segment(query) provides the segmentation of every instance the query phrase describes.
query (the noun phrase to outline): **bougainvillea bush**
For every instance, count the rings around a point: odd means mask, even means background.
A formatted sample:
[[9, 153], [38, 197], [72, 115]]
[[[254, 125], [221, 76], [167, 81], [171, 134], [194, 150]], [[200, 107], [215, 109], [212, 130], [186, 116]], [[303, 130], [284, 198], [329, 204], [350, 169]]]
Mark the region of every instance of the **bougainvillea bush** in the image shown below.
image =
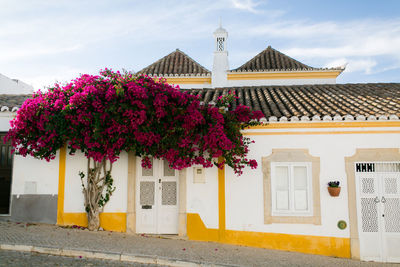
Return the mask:
[[89, 229], [97, 229], [99, 225], [99, 214], [113, 192], [111, 172], [112, 163], [116, 161], [122, 151], [134, 151], [137, 156], [142, 157], [142, 167], [151, 167], [151, 157], [167, 160], [172, 168], [179, 170], [197, 164], [207, 167], [214, 166], [217, 157], [223, 157], [225, 161], [217, 166], [229, 165], [240, 175], [244, 166], [257, 167], [256, 161], [247, 158], [250, 141], [241, 134], [241, 130], [245, 127], [258, 124], [262, 113], [240, 105], [233, 111], [229, 107], [235, 96], [231, 94], [220, 97], [215, 105], [205, 105], [196, 97], [167, 84], [162, 79], [158, 80], [145, 76], [137, 76], [130, 73], [123, 74], [106, 69], [97, 76], [91, 75], [83, 75], [63, 86], [57, 84], [45, 92], [37, 91], [31, 99], [26, 100], [18, 111], [15, 119], [11, 121], [11, 128], [5, 139], [11, 140], [17, 154], [48, 160], [55, 159], [57, 150], [66, 145], [71, 155], [80, 150], [88, 159], [87, 174], [80, 172], [85, 200], [85, 208], [88, 215]]

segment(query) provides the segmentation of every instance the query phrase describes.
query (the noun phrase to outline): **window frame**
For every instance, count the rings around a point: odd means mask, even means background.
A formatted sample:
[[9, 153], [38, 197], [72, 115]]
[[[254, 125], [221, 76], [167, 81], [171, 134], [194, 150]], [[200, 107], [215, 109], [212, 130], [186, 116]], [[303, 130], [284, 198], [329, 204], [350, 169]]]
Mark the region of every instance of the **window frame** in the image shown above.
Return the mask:
[[[311, 174], [312, 164], [311, 162], [271, 162], [271, 201], [272, 207], [271, 216], [313, 216], [312, 189], [313, 187]], [[294, 167], [305, 167], [307, 172], [306, 176], [307, 186], [307, 209], [304, 211], [300, 211], [295, 209], [295, 202], [294, 173]], [[281, 166], [288, 167], [288, 203], [289, 207], [288, 210], [278, 210], [277, 208], [276, 193], [277, 195], [276, 180], [276, 168]]]
[[[264, 211], [264, 224], [284, 223], [285, 224], [308, 224], [321, 225], [321, 219], [320, 186], [320, 158], [310, 155], [308, 149], [286, 149], [272, 149], [271, 155], [261, 157], [263, 180]], [[271, 162], [296, 163], [310, 163], [311, 167], [312, 191], [309, 192], [312, 196], [312, 216], [306, 216], [298, 214], [294, 216], [272, 214], [271, 173]]]

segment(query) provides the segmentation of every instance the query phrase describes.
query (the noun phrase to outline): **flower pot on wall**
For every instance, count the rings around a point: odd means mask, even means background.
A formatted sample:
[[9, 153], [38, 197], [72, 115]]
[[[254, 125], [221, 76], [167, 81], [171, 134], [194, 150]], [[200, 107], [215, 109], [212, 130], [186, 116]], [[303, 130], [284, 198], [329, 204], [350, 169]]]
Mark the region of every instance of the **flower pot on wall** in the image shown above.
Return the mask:
[[335, 197], [339, 196], [341, 188], [342, 187], [328, 187], [328, 191], [331, 196], [334, 197]]

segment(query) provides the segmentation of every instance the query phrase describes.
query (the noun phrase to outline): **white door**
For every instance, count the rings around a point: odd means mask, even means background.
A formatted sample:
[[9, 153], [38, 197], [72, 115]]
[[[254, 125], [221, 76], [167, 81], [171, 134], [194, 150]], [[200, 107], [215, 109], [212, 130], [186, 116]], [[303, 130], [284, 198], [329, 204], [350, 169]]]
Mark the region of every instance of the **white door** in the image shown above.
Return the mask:
[[357, 194], [357, 203], [358, 223], [360, 243], [360, 249], [361, 259], [368, 261], [391, 262], [400, 262], [400, 163], [395, 162], [389, 163], [355, 163]]
[[136, 209], [137, 213], [136, 220], [136, 233], [162, 234], [178, 234], [178, 171], [170, 168], [167, 161], [157, 160], [156, 159], [152, 160], [152, 168], [148, 169], [142, 168], [140, 159], [138, 159], [137, 170], [136, 203]]

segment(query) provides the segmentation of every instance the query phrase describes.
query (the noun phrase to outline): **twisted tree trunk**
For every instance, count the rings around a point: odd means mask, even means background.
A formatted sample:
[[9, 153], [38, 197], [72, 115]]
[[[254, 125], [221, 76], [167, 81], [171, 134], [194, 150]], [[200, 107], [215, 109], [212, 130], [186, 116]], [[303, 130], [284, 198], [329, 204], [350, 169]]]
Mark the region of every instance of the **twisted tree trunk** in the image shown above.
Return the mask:
[[[108, 161], [104, 159], [100, 162], [95, 162], [92, 158], [88, 158], [87, 173], [87, 182], [85, 187], [83, 180], [85, 175], [81, 172], [80, 175], [82, 180], [82, 184], [84, 197], [84, 202], [85, 210], [87, 214], [88, 224], [88, 229], [92, 231], [94, 230], [98, 230], [100, 226], [100, 217], [99, 219], [100, 212], [103, 212], [104, 207], [115, 188], [112, 188], [113, 181], [111, 177], [112, 163]], [[107, 161], [110, 163], [107, 165]], [[102, 194], [105, 193], [105, 196]]]

